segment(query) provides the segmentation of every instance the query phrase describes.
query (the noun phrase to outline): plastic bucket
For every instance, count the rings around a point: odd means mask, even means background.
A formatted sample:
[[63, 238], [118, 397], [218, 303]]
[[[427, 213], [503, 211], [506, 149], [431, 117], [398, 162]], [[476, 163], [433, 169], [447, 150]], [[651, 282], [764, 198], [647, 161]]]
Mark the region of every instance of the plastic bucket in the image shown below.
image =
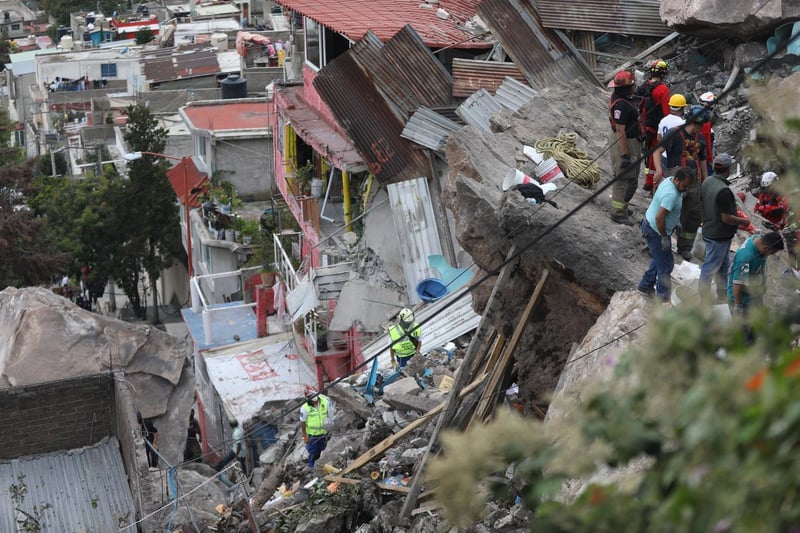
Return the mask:
[[549, 158], [543, 161], [536, 167], [534, 171], [536, 175], [543, 184], [557, 178], [563, 178], [565, 177], [555, 159]]
[[421, 280], [417, 285], [416, 291], [421, 300], [427, 303], [433, 302], [443, 297], [448, 291], [447, 286], [439, 278], [429, 278]]
[[526, 175], [518, 169], [511, 168], [506, 175], [503, 181], [502, 186], [503, 191], [506, 191], [513, 186], [519, 184], [524, 184], [533, 182], [534, 180], [530, 177]]

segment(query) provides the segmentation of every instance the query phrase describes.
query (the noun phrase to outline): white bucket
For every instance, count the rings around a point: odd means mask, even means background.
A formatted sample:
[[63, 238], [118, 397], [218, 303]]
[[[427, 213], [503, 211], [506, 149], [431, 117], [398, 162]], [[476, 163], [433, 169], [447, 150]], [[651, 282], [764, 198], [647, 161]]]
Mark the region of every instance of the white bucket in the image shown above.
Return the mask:
[[502, 186], [503, 191], [506, 191], [515, 185], [531, 183], [535, 181], [530, 177], [526, 175], [518, 169], [511, 168], [506, 175], [503, 181]]
[[543, 161], [533, 170], [542, 183], [546, 183], [554, 179], [565, 177], [555, 159], [549, 158]]

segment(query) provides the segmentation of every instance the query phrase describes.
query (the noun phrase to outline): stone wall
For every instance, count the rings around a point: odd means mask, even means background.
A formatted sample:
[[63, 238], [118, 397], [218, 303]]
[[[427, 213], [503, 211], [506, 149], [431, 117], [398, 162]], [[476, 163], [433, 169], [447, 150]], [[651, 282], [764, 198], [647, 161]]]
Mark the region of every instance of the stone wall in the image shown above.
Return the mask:
[[113, 380], [105, 374], [0, 390], [0, 459], [10, 459], [25, 455], [39, 454], [82, 447], [94, 444], [103, 438], [114, 433], [116, 420]]

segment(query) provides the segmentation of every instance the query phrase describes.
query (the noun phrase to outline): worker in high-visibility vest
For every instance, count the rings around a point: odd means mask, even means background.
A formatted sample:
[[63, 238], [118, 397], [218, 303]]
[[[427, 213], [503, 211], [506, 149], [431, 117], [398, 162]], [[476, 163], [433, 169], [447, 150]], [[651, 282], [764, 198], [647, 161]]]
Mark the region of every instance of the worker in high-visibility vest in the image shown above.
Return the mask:
[[413, 312], [407, 308], [403, 308], [398, 315], [399, 321], [389, 329], [391, 341], [390, 352], [392, 364], [398, 364], [401, 368], [406, 366], [411, 357], [420, 353], [421, 346], [420, 333], [421, 335], [420, 326], [414, 320]]
[[308, 461], [309, 468], [313, 468], [316, 461], [327, 446], [329, 431], [333, 424], [334, 410], [329, 398], [316, 392], [308, 386], [306, 392], [306, 400], [300, 409], [300, 425], [302, 436], [309, 454]]

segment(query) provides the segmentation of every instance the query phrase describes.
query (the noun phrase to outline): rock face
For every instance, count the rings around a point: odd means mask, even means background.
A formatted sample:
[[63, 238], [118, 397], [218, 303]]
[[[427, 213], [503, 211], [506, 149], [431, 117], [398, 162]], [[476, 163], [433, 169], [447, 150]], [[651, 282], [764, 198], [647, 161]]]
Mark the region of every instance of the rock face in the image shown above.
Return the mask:
[[669, 26], [677, 31], [710, 37], [735, 37], [744, 40], [770, 32], [783, 20], [800, 17], [800, 4], [794, 0], [768, 0], [757, 2], [735, 2], [728, 0], [662, 0], [660, 7], [660, 18]]
[[[502, 193], [502, 179], [509, 168], [526, 159], [521, 152], [523, 144], [533, 145], [539, 139], [556, 136], [561, 130], [578, 134], [577, 147], [594, 158], [606, 149], [609, 127], [606, 111], [608, 95], [599, 89], [577, 84], [543, 91], [514, 115], [504, 114], [494, 122], [505, 130], [491, 135], [468, 127], [452, 135], [446, 149], [451, 171], [445, 195], [456, 222], [456, 235], [461, 245], [485, 272], [493, 271], [503, 262], [512, 244], [521, 250], [592, 193], [572, 183], [561, 182], [562, 189], [554, 197], [559, 207], [529, 204], [516, 192]], [[550, 276], [517, 350], [521, 397], [530, 401], [542, 397], [554, 388], [572, 344], [580, 341], [616, 291], [634, 289], [649, 259], [638, 244], [642, 238], [638, 228], [618, 225], [608, 219], [608, 193], [604, 193], [524, 253], [520, 258], [517, 271], [500, 296], [500, 311], [492, 321], [496, 329], [509, 337], [544, 268], [549, 268]], [[633, 201], [634, 220], [640, 220], [649, 202], [638, 191]], [[606, 155], [596, 161], [604, 173], [600, 185], [608, 182], [610, 162]], [[526, 163], [519, 167], [529, 175], [533, 169]], [[480, 302], [475, 312], [483, 310]]]
[[185, 440], [185, 425], [193, 399], [194, 375], [187, 359], [188, 347], [185, 342], [153, 327], [131, 324], [84, 310], [70, 301], [47, 290], [38, 288], [15, 289], [8, 288], [0, 292], [0, 387], [13, 387], [118, 370], [124, 370], [126, 381], [131, 384], [136, 406], [146, 418], [152, 418], [159, 431], [159, 449], [169, 461], [179, 462]]

